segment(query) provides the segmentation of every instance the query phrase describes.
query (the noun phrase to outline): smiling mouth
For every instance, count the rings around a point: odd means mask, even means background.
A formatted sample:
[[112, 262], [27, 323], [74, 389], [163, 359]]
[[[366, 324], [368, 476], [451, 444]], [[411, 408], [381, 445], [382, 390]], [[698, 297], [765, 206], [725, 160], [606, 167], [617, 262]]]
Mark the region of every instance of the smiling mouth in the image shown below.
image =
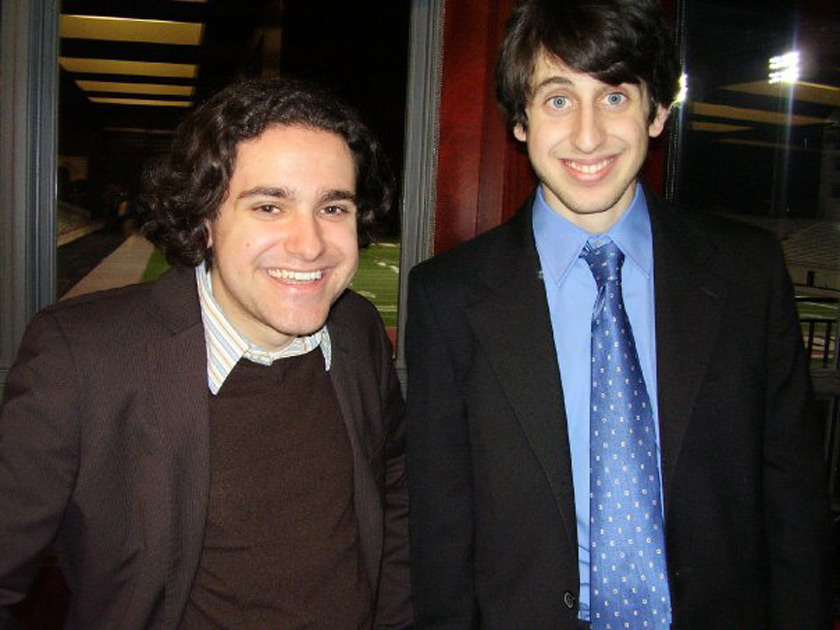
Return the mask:
[[267, 272], [269, 276], [275, 279], [294, 284], [302, 284], [316, 282], [320, 280], [323, 276], [323, 270], [303, 271], [296, 271], [284, 269], [269, 269]]
[[613, 162], [615, 158], [613, 157], [609, 157], [594, 163], [584, 163], [572, 160], [563, 160], [564, 164], [570, 169], [585, 175], [595, 175], [601, 172]]

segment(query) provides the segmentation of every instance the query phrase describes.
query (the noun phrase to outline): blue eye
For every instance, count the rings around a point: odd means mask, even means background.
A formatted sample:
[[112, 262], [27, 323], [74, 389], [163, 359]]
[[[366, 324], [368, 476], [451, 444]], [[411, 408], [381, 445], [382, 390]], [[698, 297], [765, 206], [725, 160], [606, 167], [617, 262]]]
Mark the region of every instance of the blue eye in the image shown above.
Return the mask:
[[614, 92], [608, 94], [606, 98], [608, 105], [620, 105], [625, 101], [627, 97], [623, 94], [619, 92]]
[[554, 96], [549, 99], [549, 104], [553, 107], [557, 109], [561, 109], [567, 106], [569, 100], [564, 96]]

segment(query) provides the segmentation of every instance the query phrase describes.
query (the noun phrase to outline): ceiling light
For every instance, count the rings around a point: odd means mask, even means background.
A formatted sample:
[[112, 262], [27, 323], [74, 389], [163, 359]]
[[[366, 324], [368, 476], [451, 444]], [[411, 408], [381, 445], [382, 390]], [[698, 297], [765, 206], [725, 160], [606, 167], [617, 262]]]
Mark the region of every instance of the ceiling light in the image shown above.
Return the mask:
[[154, 135], [173, 135], [176, 131], [173, 129], [162, 129], [131, 127], [106, 127], [102, 130], [106, 132], [135, 134]]
[[694, 115], [749, 121], [760, 123], [780, 125], [792, 125], [796, 126], [803, 125], [824, 124], [828, 122], [825, 118], [801, 115], [788, 115], [779, 112], [748, 108], [744, 108], [694, 101], [692, 105], [692, 111]]
[[146, 62], [100, 59], [93, 59], [62, 57], [58, 60], [62, 67], [69, 72], [80, 73], [105, 74], [120, 74], [138, 76], [152, 76], [186, 78], [195, 79], [197, 74], [197, 64], [185, 64], [154, 62]]
[[796, 83], [800, 75], [799, 65], [800, 57], [799, 51], [792, 51], [788, 53], [770, 58], [769, 63], [770, 72], [768, 82], [771, 84], [779, 83], [792, 84]]
[[[792, 98], [796, 101], [811, 102], [836, 108], [840, 107], [840, 88], [830, 85], [797, 81], [792, 93]], [[782, 93], [783, 84], [770, 84], [766, 81], [757, 81], [748, 83], [742, 83], [724, 86], [723, 89], [778, 98], [783, 96], [787, 98], [787, 94]]]
[[76, 80], [78, 87], [87, 92], [101, 92], [158, 95], [183, 96], [189, 97], [193, 95], [194, 86], [184, 85], [169, 85], [146, 83], [128, 83], [104, 81]]
[[162, 20], [140, 19], [100, 16], [78, 15], [60, 15], [60, 37], [91, 40], [95, 40], [187, 45], [196, 46], [201, 44], [203, 32], [203, 24]]
[[741, 125], [734, 125], [726, 123], [721, 123], [701, 121], [692, 121], [690, 124], [691, 129], [695, 131], [699, 131], [715, 133], [727, 133], [751, 130], [752, 127]]
[[165, 101], [150, 99], [111, 98], [109, 97], [88, 97], [93, 102], [104, 104], [130, 105], [153, 106], [164, 106], [185, 108], [193, 105], [193, 101]]

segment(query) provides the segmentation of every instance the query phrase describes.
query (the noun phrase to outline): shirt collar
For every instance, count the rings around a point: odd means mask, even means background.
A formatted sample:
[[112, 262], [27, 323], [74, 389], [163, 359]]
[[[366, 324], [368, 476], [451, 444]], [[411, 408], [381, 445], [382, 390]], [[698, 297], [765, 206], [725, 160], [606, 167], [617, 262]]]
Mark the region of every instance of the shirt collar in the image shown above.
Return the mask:
[[209, 389], [214, 395], [218, 393], [224, 382], [240, 359], [244, 357], [253, 362], [268, 366], [279, 359], [302, 355], [320, 347], [325, 361], [325, 369], [329, 371], [331, 364], [331, 343], [329, 333], [326, 325], [312, 335], [297, 337], [286, 347], [278, 351], [271, 351], [252, 343], [233, 326], [216, 301], [212, 292], [212, 277], [203, 261], [196, 269], [196, 277], [207, 349], [208, 383]]
[[[541, 186], [538, 186], [533, 205], [533, 226], [536, 244], [544, 269], [544, 273], [558, 285], [562, 284], [581, 252], [591, 234], [575, 225], [551, 209], [545, 200]], [[616, 243], [625, 255], [629, 259], [649, 278], [652, 270], [652, 235], [647, 205], [641, 184], [637, 183], [634, 197], [630, 205], [617, 222], [604, 234]]]

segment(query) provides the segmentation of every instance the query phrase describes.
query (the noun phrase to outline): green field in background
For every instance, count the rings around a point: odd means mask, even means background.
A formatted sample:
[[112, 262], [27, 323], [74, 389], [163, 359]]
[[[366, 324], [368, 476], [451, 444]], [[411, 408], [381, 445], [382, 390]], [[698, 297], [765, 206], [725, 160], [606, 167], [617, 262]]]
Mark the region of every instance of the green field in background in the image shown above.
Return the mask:
[[141, 282], [148, 282], [156, 279], [164, 273], [169, 267], [163, 255], [159, 250], [155, 249], [151, 256], [142, 276]]
[[[373, 302], [379, 311], [387, 327], [396, 327], [399, 280], [400, 246], [395, 242], [381, 242], [372, 245], [360, 252], [360, 261], [358, 270], [351, 285], [352, 288]], [[157, 249], [151, 257], [142, 277], [143, 282], [154, 280], [169, 268], [163, 256]]]
[[798, 313], [800, 317], [824, 318], [836, 320], [838, 306], [835, 304], [829, 304], [802, 302], [798, 302], [797, 307]]
[[358, 270], [350, 287], [373, 302], [379, 311], [384, 321], [386, 327], [395, 327], [397, 320], [400, 254], [400, 245], [396, 242], [387, 242], [383, 241], [372, 245], [360, 252], [360, 261]]

